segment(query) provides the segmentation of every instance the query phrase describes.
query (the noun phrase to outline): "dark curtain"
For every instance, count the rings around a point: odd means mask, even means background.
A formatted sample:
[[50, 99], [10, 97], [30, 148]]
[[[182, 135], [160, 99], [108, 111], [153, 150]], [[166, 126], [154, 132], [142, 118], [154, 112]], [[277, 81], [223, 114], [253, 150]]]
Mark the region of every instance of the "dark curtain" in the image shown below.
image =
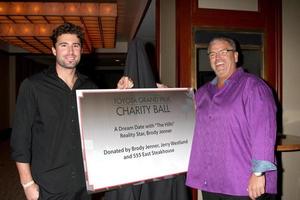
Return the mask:
[[[152, 182], [144, 183], [144, 184], [128, 186], [118, 189], [113, 190], [106, 192], [104, 200], [187, 200], [192, 199], [191, 195], [191, 191], [185, 185], [185, 174], [183, 175], [178, 175], [173, 178]], [[126, 60], [126, 65], [124, 71], [124, 75], [129, 77], [133, 80], [135, 88], [156, 88], [156, 84], [154, 76], [145, 48], [145, 43], [139, 39], [135, 39], [130, 42], [128, 49], [128, 52]]]
[[126, 63], [124, 71], [124, 75], [129, 77], [133, 80], [134, 84], [134, 88], [156, 88], [155, 78], [154, 77], [147, 53], [145, 49], [145, 44], [142, 40], [138, 39], [133, 39], [130, 43], [128, 47], [128, 52], [126, 60]]

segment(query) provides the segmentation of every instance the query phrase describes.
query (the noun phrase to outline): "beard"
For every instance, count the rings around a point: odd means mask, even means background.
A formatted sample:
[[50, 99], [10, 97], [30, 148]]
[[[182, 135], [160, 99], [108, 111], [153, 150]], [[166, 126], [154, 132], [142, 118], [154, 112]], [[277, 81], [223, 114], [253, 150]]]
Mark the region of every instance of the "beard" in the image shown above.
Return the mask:
[[69, 69], [73, 69], [76, 68], [76, 67], [80, 61], [80, 58], [75, 59], [71, 62], [68, 61], [63, 58], [57, 58], [56, 61], [56, 63], [60, 65], [61, 67]]

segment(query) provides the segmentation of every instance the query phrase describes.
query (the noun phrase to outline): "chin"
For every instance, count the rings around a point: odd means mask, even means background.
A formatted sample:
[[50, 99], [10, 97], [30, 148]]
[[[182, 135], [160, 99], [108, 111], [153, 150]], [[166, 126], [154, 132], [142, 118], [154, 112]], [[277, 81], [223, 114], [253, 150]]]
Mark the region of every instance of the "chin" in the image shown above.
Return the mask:
[[69, 69], [73, 69], [76, 68], [76, 64], [75, 66], [71, 65], [73, 66], [68, 66], [64, 65], [63, 68]]

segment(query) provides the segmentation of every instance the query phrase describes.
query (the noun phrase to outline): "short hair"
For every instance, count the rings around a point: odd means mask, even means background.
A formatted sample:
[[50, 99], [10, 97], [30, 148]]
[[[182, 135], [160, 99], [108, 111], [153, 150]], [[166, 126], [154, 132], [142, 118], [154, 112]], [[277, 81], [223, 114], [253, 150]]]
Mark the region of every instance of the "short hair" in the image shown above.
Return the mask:
[[208, 48], [208, 53], [209, 53], [212, 43], [214, 43], [216, 41], [224, 41], [228, 43], [229, 43], [229, 44], [235, 52], [237, 49], [235, 41], [231, 38], [227, 36], [216, 36], [218, 37], [214, 37], [209, 43]]
[[50, 38], [51, 38], [54, 49], [57, 42], [57, 38], [62, 35], [65, 34], [74, 34], [79, 38], [81, 46], [83, 44], [84, 38], [84, 32], [82, 28], [81, 27], [71, 23], [67, 22], [63, 24], [54, 29], [52, 34]]

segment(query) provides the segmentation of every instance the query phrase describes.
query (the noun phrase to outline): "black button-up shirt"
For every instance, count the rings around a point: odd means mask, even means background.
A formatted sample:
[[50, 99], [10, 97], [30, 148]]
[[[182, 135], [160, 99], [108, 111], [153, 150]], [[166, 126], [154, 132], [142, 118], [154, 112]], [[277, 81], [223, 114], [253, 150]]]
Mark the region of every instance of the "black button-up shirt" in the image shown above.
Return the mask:
[[76, 89], [93, 89], [97, 86], [84, 76], [78, 73], [78, 78], [72, 90], [67, 85], [64, 81], [59, 78], [54, 67], [52, 67], [47, 70], [24, 80], [20, 88], [17, 102], [11, 139], [12, 157], [15, 161], [23, 163], [30, 163], [32, 175], [36, 183], [50, 192], [56, 193], [67, 190], [71, 191], [76, 190], [85, 186], [84, 171], [83, 167], [80, 137], [76, 99]]

